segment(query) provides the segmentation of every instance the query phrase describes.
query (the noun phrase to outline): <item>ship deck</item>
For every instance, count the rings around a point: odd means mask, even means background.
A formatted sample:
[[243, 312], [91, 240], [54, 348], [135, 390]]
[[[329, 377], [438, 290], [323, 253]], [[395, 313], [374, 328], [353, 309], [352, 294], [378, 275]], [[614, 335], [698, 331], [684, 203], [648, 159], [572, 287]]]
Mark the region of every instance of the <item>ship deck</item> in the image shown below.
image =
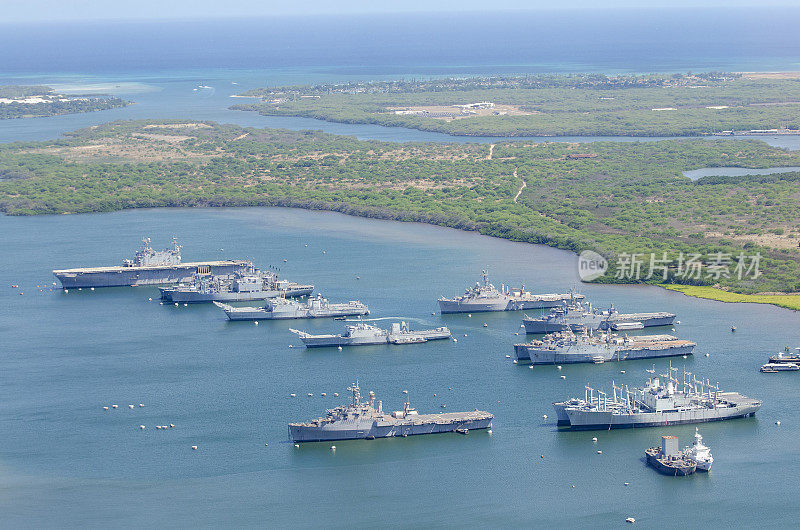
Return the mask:
[[247, 266], [251, 263], [246, 260], [216, 260], [214, 261], [192, 262], [184, 262], [177, 265], [145, 266], [112, 266], [90, 267], [56, 270], [52, 270], [53, 274], [77, 273], [79, 274], [94, 273], [151, 270], [176, 269], [185, 268], [195, 268], [199, 266]]
[[[373, 418], [377, 421], [386, 425], [390, 424], [405, 425], [447, 424], [456, 422], [485, 420], [494, 418], [493, 414], [483, 411], [440, 413], [411, 415], [405, 418], [395, 418], [389, 414], [385, 414], [381, 417]], [[311, 422], [300, 422], [298, 423], [290, 423], [289, 426], [302, 427], [316, 427], [317, 425]]]

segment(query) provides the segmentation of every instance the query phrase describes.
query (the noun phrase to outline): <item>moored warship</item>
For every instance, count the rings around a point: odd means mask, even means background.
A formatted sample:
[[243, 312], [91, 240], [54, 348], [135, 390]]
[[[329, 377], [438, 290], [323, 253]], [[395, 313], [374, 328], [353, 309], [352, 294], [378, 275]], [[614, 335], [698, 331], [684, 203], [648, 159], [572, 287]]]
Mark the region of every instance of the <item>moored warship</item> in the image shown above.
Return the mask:
[[347, 389], [352, 392], [351, 402], [346, 406], [340, 406], [328, 410], [326, 416], [307, 422], [288, 424], [289, 438], [294, 442], [311, 442], [358, 439], [369, 439], [453, 432], [465, 433], [471, 430], [491, 428], [493, 415], [483, 411], [462, 412], [435, 414], [420, 414], [406, 402], [402, 410], [384, 414], [381, 401], [375, 402], [375, 394], [370, 392], [368, 402], [362, 402], [358, 380]]
[[545, 336], [540, 340], [534, 340], [528, 343], [513, 345], [517, 361], [529, 361], [533, 364], [605, 363], [605, 362], [687, 355], [692, 354], [696, 343], [669, 335], [619, 336], [615, 334], [602, 332], [597, 334], [584, 330], [576, 334], [570, 331], [552, 333]]
[[660, 374], [663, 379], [651, 377], [642, 389], [612, 384], [614, 392], [610, 395], [587, 386], [583, 399], [574, 398], [553, 404], [556, 411], [558, 425], [569, 426], [571, 430], [633, 428], [711, 422], [753, 416], [763, 403], [735, 392], [720, 392], [719, 387], [684, 370], [682, 382], [672, 376], [672, 372], [678, 370], [669, 366], [669, 374]]
[[620, 330], [641, 329], [645, 327], [672, 325], [677, 315], [671, 313], [663, 312], [634, 313], [624, 314], [620, 313], [612, 306], [608, 309], [600, 309], [593, 307], [590, 303], [572, 298], [559, 307], [552, 308], [549, 314], [532, 318], [527, 316], [522, 320], [527, 334], [539, 334], [583, 329], [596, 330]]
[[301, 284], [278, 278], [278, 273], [271, 271], [262, 271], [251, 266], [248, 270], [237, 271], [233, 274], [229, 275], [195, 274], [188, 283], [170, 287], [160, 288], [162, 299], [169, 302], [186, 303], [194, 303], [218, 301], [242, 301], [263, 300], [280, 296], [302, 296], [309, 295], [313, 290], [315, 286]]
[[168, 284], [189, 281], [196, 274], [232, 274], [238, 271], [253, 266], [248, 260], [230, 260], [181, 263], [181, 247], [173, 237], [173, 247], [160, 251], [153, 250], [150, 246], [150, 238], [143, 238], [143, 246], [136, 254], [133, 260], [126, 259], [121, 266], [111, 266], [54, 270], [53, 273], [65, 289], [76, 288], [151, 285]]
[[335, 334], [314, 335], [301, 331], [292, 329], [291, 331], [297, 334], [306, 347], [348, 346], [386, 344], [411, 344], [450, 338], [451, 334], [447, 327], [441, 327], [425, 330], [411, 330], [406, 322], [394, 323], [389, 331], [365, 322], [359, 322], [354, 325], [347, 325], [345, 333], [334, 335]]
[[697, 467], [697, 471], [708, 472], [713, 464], [713, 457], [708, 447], [702, 442], [703, 438], [696, 427], [694, 438], [695, 436], [695, 440], [692, 446], [685, 449], [683, 453], [686, 458], [694, 462]]
[[570, 299], [584, 299], [583, 295], [573, 293], [563, 294], [535, 294], [525, 291], [524, 284], [520, 289], [503, 286], [499, 290], [489, 282], [488, 274], [485, 269], [482, 273], [483, 283], [477, 282], [475, 286], [467, 289], [464, 295], [453, 298], [440, 297], [438, 301], [442, 314], [500, 311], [509, 311], [548, 308], [555, 307]]
[[237, 307], [215, 301], [214, 304], [222, 309], [230, 320], [259, 320], [282, 319], [327, 318], [345, 316], [357, 316], [369, 314], [368, 306], [359, 301], [350, 301], [346, 303], [332, 303], [320, 295], [315, 296], [303, 302], [283, 297], [268, 299], [264, 307]]

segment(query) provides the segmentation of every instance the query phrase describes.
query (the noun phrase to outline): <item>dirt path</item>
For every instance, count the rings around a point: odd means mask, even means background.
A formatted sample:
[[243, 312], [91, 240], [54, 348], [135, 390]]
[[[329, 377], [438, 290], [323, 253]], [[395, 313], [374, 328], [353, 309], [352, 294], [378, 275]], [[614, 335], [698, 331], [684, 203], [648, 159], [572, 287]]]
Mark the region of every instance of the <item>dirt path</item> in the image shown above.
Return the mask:
[[[516, 203], [523, 190], [525, 189], [527, 185], [526, 181], [523, 180], [521, 185], [513, 200]], [[518, 178], [517, 171], [516, 169], [513, 174], [515, 178]]]
[[488, 155], [486, 159], [489, 160], [491, 160], [493, 155], [493, 151], [495, 147], [495, 144], [490, 144], [489, 154]]

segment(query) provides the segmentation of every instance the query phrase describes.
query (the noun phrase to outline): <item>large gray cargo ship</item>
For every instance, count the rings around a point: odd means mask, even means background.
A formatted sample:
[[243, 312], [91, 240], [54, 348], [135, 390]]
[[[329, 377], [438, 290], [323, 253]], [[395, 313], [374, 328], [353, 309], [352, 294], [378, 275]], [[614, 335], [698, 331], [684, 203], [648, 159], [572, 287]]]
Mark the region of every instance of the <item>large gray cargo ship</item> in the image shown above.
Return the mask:
[[493, 415], [483, 411], [462, 412], [421, 415], [406, 402], [402, 410], [384, 414], [381, 401], [375, 402], [375, 394], [370, 392], [368, 402], [362, 403], [358, 381], [347, 389], [352, 392], [351, 402], [346, 406], [340, 406], [328, 410], [326, 416], [307, 422], [288, 424], [289, 438], [294, 442], [313, 442], [358, 439], [370, 439], [452, 432], [467, 433], [471, 430], [491, 428]]
[[675, 319], [675, 314], [664, 312], [634, 313], [621, 314], [612, 306], [608, 309], [600, 309], [593, 307], [590, 303], [572, 298], [562, 306], [551, 309], [550, 314], [532, 318], [527, 316], [522, 320], [527, 334], [539, 334], [565, 331], [569, 330], [576, 331], [581, 329], [598, 330], [620, 330], [641, 329], [645, 327], [672, 325]]
[[136, 254], [133, 260], [124, 260], [122, 266], [113, 266], [54, 270], [53, 273], [65, 289], [77, 288], [152, 285], [169, 284], [190, 281], [195, 274], [205, 274], [228, 275], [253, 266], [249, 261], [241, 260], [208, 261], [181, 263], [181, 248], [173, 238], [173, 247], [158, 252], [150, 248], [150, 238], [144, 238], [142, 248]]
[[411, 344], [450, 338], [451, 334], [447, 327], [424, 330], [411, 330], [406, 322], [394, 323], [389, 331], [364, 322], [359, 322], [354, 325], [348, 325], [345, 332], [341, 334], [314, 335], [301, 331], [292, 329], [291, 331], [297, 334], [306, 347], [310, 348], [315, 347], [348, 346], [386, 344]]
[[485, 269], [482, 273], [483, 283], [476, 282], [475, 286], [467, 289], [464, 295], [452, 298], [441, 297], [438, 301], [442, 314], [502, 311], [511, 311], [550, 308], [558, 306], [571, 299], [584, 299], [583, 295], [573, 293], [561, 294], [532, 294], [526, 291], [524, 285], [520, 288], [512, 288], [504, 286], [499, 290], [489, 282], [488, 274]]
[[615, 334], [605, 333], [592, 334], [585, 331], [577, 334], [570, 331], [548, 334], [540, 340], [534, 340], [529, 343], [514, 345], [517, 361], [529, 361], [534, 364], [604, 363], [605, 362], [687, 355], [692, 354], [696, 343], [669, 335], [619, 336]]
[[574, 398], [570, 400], [553, 404], [556, 411], [558, 425], [569, 426], [572, 430], [597, 429], [634, 428], [708, 422], [753, 416], [763, 403], [734, 392], [721, 392], [718, 385], [698, 378], [684, 369], [682, 382], [672, 376], [673, 371], [678, 371], [670, 365], [668, 374], [660, 374], [661, 378], [651, 377], [642, 389], [612, 384], [613, 390], [611, 395], [587, 386], [584, 399]]
[[214, 304], [221, 308], [230, 320], [263, 320], [286, 319], [323, 318], [369, 315], [369, 307], [359, 301], [350, 301], [346, 303], [332, 303], [318, 294], [315, 298], [310, 298], [304, 302], [283, 297], [268, 299], [264, 307], [237, 307], [215, 301]]
[[175, 286], [160, 288], [162, 299], [169, 302], [184, 303], [196, 303], [218, 301], [226, 302], [231, 301], [243, 301], [264, 300], [281, 296], [302, 296], [309, 295], [314, 289], [313, 285], [301, 284], [278, 278], [278, 274], [273, 271], [262, 271], [251, 266], [248, 270], [239, 271], [231, 275], [196, 274], [188, 283]]

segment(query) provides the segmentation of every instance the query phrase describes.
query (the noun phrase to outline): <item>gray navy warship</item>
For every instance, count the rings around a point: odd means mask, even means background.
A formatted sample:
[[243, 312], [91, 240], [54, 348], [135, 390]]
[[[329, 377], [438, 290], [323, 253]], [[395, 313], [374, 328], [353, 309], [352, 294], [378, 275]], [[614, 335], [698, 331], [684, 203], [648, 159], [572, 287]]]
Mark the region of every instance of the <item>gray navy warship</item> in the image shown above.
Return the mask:
[[442, 314], [521, 310], [550, 308], [562, 305], [565, 300], [576, 299], [584, 299], [583, 295], [573, 293], [563, 294], [532, 294], [524, 290], [524, 284], [520, 289], [503, 286], [499, 290], [489, 282], [488, 273], [484, 270], [482, 274], [483, 283], [476, 282], [475, 286], [467, 289], [464, 295], [453, 298], [441, 297], [438, 301]]
[[692, 354], [696, 343], [669, 335], [620, 336], [609, 333], [590, 333], [585, 330], [576, 334], [569, 330], [564, 332], [558, 332], [546, 335], [541, 339], [514, 346], [517, 361], [529, 361], [533, 364], [605, 363], [604, 362], [687, 355]]
[[527, 334], [537, 334], [559, 332], [570, 330], [575, 331], [582, 329], [597, 330], [622, 330], [641, 329], [645, 327], [672, 325], [675, 319], [675, 314], [664, 312], [634, 313], [626, 314], [619, 313], [612, 305], [609, 309], [597, 309], [587, 302], [572, 298], [561, 306], [552, 309], [548, 315], [532, 318], [527, 316], [522, 320]]
[[289, 438], [294, 442], [313, 442], [358, 439], [370, 439], [452, 432], [466, 433], [470, 430], [491, 428], [493, 415], [487, 412], [480, 411], [433, 414], [420, 414], [406, 402], [402, 410], [384, 414], [381, 401], [375, 402], [375, 394], [370, 391], [368, 403], [362, 402], [358, 381], [347, 389], [352, 392], [351, 402], [346, 406], [340, 406], [328, 410], [326, 416], [307, 422], [288, 424]]
[[162, 299], [169, 302], [186, 303], [194, 303], [218, 301], [244, 301], [263, 300], [280, 296], [300, 296], [309, 295], [314, 289], [314, 285], [305, 285], [294, 282], [279, 279], [277, 273], [272, 271], [262, 271], [251, 266], [248, 270], [238, 271], [230, 275], [195, 274], [189, 282], [172, 287], [166, 287], [160, 288]]
[[411, 330], [406, 322], [394, 323], [389, 331], [364, 322], [359, 322], [354, 325], [347, 325], [345, 333], [336, 335], [331, 334], [319, 335], [314, 335], [301, 331], [292, 329], [291, 331], [297, 334], [306, 347], [350, 346], [361, 345], [392, 344], [407, 344], [422, 343], [432, 340], [446, 339], [451, 337], [451, 333], [447, 327], [424, 330]]
[[124, 260], [122, 266], [113, 266], [54, 270], [53, 273], [65, 289], [91, 287], [106, 287], [168, 284], [189, 281], [196, 274], [215, 274], [219, 275], [232, 274], [238, 271], [253, 266], [249, 261], [241, 260], [208, 261], [181, 263], [181, 247], [173, 237], [173, 247], [158, 252], [150, 248], [150, 238], [144, 238], [142, 248], [136, 254], [133, 260]]
[[763, 403], [734, 392], [721, 392], [718, 385], [713, 385], [710, 381], [699, 379], [684, 370], [682, 382], [671, 374], [677, 370], [670, 365], [668, 374], [660, 374], [661, 378], [651, 377], [642, 389], [612, 384], [614, 392], [610, 395], [604, 392], [595, 390], [587, 386], [583, 399], [574, 398], [567, 401], [554, 403], [558, 425], [569, 426], [572, 430], [633, 428], [711, 422], [753, 416]]
[[230, 320], [261, 320], [284, 319], [324, 318], [365, 315], [369, 314], [368, 306], [359, 301], [350, 301], [346, 303], [331, 303], [320, 294], [303, 302], [283, 297], [268, 299], [264, 307], [237, 307], [215, 301], [214, 304], [221, 308]]

